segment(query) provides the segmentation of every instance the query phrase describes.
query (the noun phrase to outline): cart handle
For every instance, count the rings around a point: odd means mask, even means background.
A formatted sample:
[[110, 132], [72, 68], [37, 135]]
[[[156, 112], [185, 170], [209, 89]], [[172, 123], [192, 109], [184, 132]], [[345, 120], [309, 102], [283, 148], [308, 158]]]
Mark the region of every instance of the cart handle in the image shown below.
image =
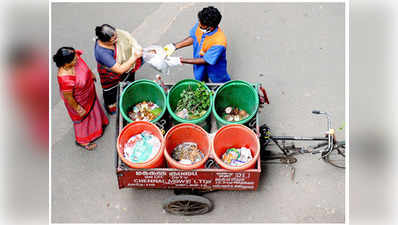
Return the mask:
[[162, 79], [160, 74], [158, 74], [155, 76], [156, 78], [155, 82], [158, 83], [164, 90], [166, 94], [168, 91], [168, 89]]
[[263, 88], [261, 84], [260, 83], [259, 89], [260, 93], [259, 94], [260, 104], [269, 104], [269, 100], [265, 89]]

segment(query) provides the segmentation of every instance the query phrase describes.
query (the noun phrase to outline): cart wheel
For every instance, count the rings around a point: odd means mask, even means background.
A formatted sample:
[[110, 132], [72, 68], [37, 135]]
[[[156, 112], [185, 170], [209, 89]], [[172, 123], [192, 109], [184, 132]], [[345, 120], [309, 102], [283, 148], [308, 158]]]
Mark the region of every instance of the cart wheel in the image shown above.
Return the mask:
[[342, 168], [345, 169], [345, 144], [339, 144], [341, 145], [337, 145], [328, 155], [328, 152], [323, 152], [322, 155], [322, 159], [332, 165], [338, 168]]
[[201, 196], [208, 193], [217, 191], [219, 190], [205, 189], [174, 189], [174, 194], [177, 195], [190, 195]]
[[204, 197], [192, 195], [179, 195], [168, 198], [163, 204], [163, 209], [167, 212], [176, 215], [190, 216], [193, 215], [201, 215], [206, 213], [210, 211], [213, 207], [213, 206], [212, 202], [208, 199]]

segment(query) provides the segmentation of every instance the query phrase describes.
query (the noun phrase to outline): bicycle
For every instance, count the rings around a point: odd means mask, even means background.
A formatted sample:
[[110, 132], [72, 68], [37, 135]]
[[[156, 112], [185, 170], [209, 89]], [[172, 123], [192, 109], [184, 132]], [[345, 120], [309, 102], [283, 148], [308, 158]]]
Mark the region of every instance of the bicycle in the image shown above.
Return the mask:
[[[321, 153], [321, 158], [326, 162], [338, 168], [345, 169], [345, 141], [340, 141], [340, 142], [336, 140], [335, 131], [331, 126], [331, 122], [330, 115], [326, 112], [322, 112], [318, 110], [313, 110], [312, 113], [316, 115], [325, 115], [327, 118], [327, 125], [328, 129], [325, 137], [309, 137], [287, 136], [273, 136], [269, 127], [265, 124], [260, 127], [260, 133], [261, 157], [262, 161], [277, 159], [280, 159], [281, 163], [288, 164], [292, 164], [298, 161], [292, 156], [296, 154], [301, 154], [308, 153], [317, 154]], [[288, 146], [284, 145], [286, 141], [321, 141], [321, 143], [315, 146], [309, 146], [308, 148], [302, 147], [297, 147], [293, 144]], [[282, 152], [284, 156], [272, 156], [266, 149], [268, 145], [272, 141]], [[321, 147], [325, 147], [324, 149], [320, 149]]]

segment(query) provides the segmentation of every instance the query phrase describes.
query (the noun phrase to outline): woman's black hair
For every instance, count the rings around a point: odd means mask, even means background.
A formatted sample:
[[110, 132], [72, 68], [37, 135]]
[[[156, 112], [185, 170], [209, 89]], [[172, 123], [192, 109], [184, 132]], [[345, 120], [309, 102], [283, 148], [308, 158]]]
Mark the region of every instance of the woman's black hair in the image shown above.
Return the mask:
[[61, 67], [68, 63], [72, 62], [75, 57], [75, 49], [71, 47], [61, 47], [53, 57], [53, 61], [55, 62], [57, 67]]
[[108, 24], [104, 24], [100, 26], [98, 26], [95, 28], [95, 32], [98, 39], [104, 42], [108, 42], [116, 32], [116, 29], [110, 25]]
[[201, 24], [207, 26], [215, 28], [217, 28], [221, 20], [222, 16], [218, 9], [212, 6], [208, 6], [210, 7], [203, 8], [198, 14], [198, 18]]

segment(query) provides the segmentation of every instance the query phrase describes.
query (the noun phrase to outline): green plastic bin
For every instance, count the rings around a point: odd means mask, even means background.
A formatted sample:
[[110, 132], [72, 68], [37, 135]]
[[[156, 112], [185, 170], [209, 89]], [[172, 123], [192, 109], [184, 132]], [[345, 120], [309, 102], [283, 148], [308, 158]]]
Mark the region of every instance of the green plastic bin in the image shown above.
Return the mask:
[[210, 94], [210, 104], [209, 108], [205, 114], [200, 118], [192, 120], [189, 120], [183, 119], [177, 116], [174, 111], [176, 109], [178, 101], [183, 90], [187, 89], [190, 85], [193, 90], [194, 90], [198, 88], [201, 83], [201, 82], [196, 80], [190, 79], [186, 79], [180, 81], [173, 86], [168, 93], [167, 98], [167, 109], [169, 113], [173, 119], [173, 124], [186, 123], [191, 123], [196, 124], [200, 126], [207, 131], [210, 132], [210, 128], [209, 124], [207, 120], [208, 119], [210, 114], [211, 114], [212, 104], [212, 93], [210, 89], [205, 85], [205, 87], [208, 91]]
[[[258, 94], [256, 90], [253, 85], [241, 80], [233, 80], [224, 84], [218, 88], [215, 94], [212, 109], [216, 122], [218, 129], [225, 125], [232, 124], [244, 124], [248, 122], [256, 115], [259, 105], [259, 99]], [[242, 120], [235, 122], [231, 122], [223, 119], [222, 117], [224, 109], [229, 106], [237, 107], [246, 111], [249, 115], [248, 117]]]
[[154, 123], [162, 118], [166, 110], [166, 96], [164, 90], [155, 82], [150, 80], [143, 79], [135, 81], [126, 87], [121, 95], [120, 100], [119, 107], [123, 117], [126, 120], [130, 123], [133, 122], [128, 115], [128, 110], [133, 106], [141, 102], [146, 101], [151, 101], [158, 105], [162, 110], [159, 116], [150, 122]]

